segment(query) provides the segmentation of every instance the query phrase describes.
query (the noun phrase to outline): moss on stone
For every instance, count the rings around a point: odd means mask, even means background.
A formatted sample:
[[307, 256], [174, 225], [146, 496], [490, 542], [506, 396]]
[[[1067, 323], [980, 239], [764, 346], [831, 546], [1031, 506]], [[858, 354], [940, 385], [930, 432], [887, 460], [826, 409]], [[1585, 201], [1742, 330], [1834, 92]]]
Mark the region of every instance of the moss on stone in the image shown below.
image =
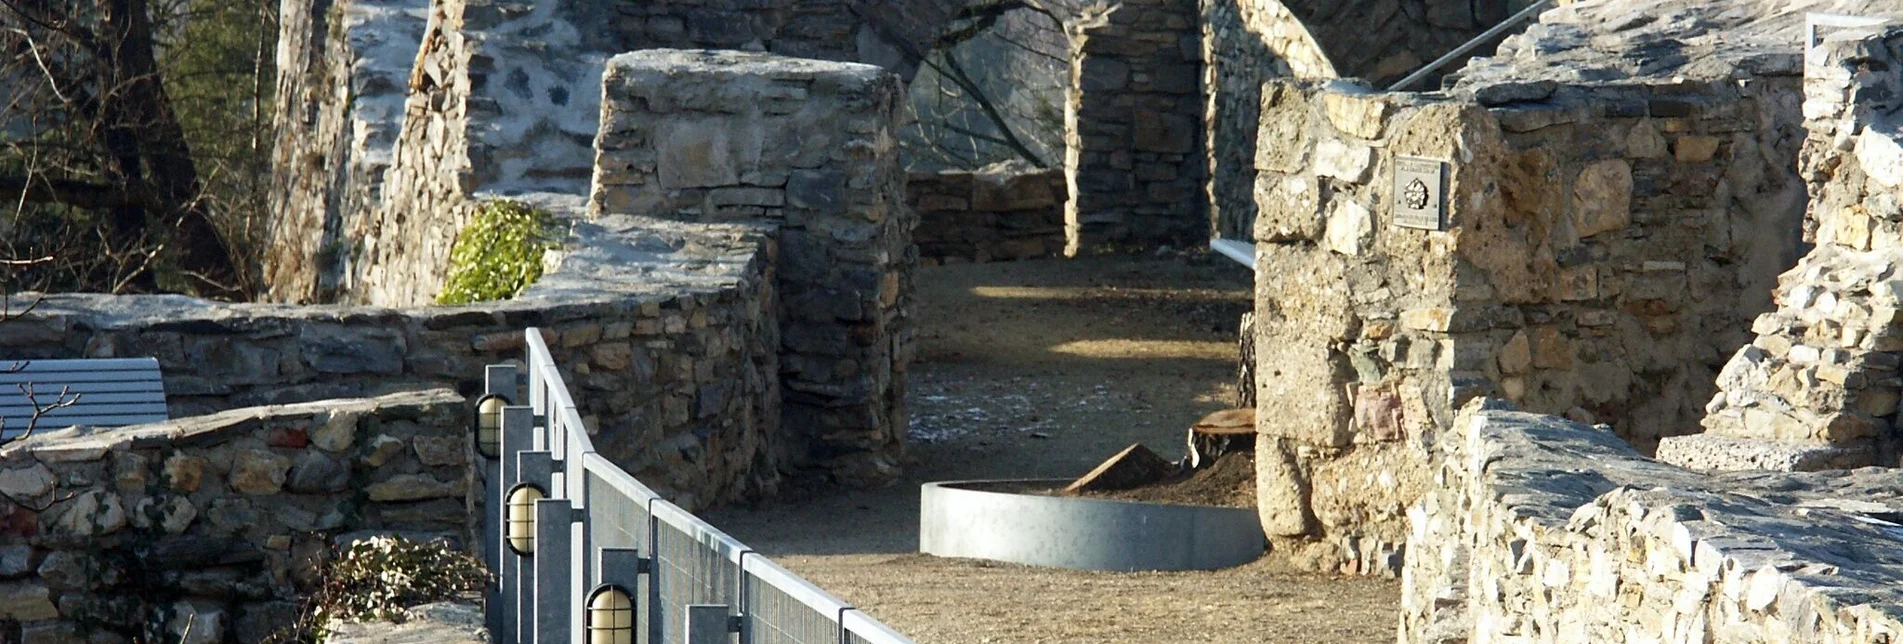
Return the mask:
[[542, 255], [559, 242], [559, 221], [551, 214], [514, 201], [496, 200], [482, 204], [468, 228], [458, 235], [450, 253], [448, 277], [436, 303], [443, 305], [456, 305], [513, 298], [542, 276]]

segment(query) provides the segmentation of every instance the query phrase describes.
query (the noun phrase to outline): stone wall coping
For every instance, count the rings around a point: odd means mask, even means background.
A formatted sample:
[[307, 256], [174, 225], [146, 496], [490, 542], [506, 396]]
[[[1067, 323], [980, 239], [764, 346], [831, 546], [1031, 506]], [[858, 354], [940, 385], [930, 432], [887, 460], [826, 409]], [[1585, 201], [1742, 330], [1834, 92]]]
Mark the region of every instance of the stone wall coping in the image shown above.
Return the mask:
[[163, 422], [117, 427], [73, 427], [37, 432], [32, 436], [0, 446], [0, 462], [32, 457], [44, 462], [59, 462], [96, 460], [112, 450], [167, 445], [185, 445], [219, 443], [228, 438], [231, 430], [248, 426], [255, 421], [312, 417], [327, 420], [331, 418], [354, 418], [382, 409], [461, 403], [466, 399], [451, 389], [437, 388], [394, 393], [368, 398], [336, 399], [241, 408], [205, 415], [174, 419]]
[[497, 323], [533, 326], [583, 317], [600, 305], [616, 305], [630, 309], [738, 288], [771, 230], [766, 224], [684, 222], [617, 214], [583, 222], [578, 198], [567, 195], [513, 195], [500, 197], [547, 208], [572, 222], [570, 237], [561, 250], [551, 251], [544, 263], [555, 265], [517, 298], [464, 305], [393, 308], [355, 305], [298, 305], [216, 302], [182, 295], [14, 294], [17, 302], [41, 301], [30, 316], [101, 330], [139, 329], [207, 334], [241, 333], [295, 321], [350, 323], [415, 321], [432, 330]]
[[822, 73], [827, 75], [850, 74], [860, 76], [867, 82], [875, 82], [886, 72], [885, 68], [869, 64], [790, 57], [762, 52], [698, 49], [648, 49], [620, 54], [609, 59], [606, 72], [611, 75], [618, 71], [653, 71], [673, 75], [690, 74], [720, 83], [742, 78], [768, 78], [778, 80], [808, 79]]
[[1841, 596], [1847, 605], [1869, 604], [1886, 615], [1903, 616], [1903, 528], [1891, 522], [1903, 511], [1903, 471], [1883, 468], [1796, 473], [1756, 471], [1706, 475], [1646, 459], [1608, 432], [1560, 418], [1512, 411], [1489, 410], [1464, 415], [1469, 463], [1489, 497], [1524, 530], [1590, 533], [1605, 513], [1617, 509], [1672, 537], [1684, 549], [1707, 546], [1729, 566], [1775, 569], [1823, 594]]

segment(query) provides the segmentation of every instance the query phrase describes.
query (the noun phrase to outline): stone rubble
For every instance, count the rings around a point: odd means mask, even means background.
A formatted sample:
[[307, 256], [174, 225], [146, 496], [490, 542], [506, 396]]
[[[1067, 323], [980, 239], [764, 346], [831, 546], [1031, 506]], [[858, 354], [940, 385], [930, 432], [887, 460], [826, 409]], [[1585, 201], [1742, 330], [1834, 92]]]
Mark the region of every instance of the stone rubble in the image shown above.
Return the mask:
[[1812, 198], [1804, 229], [1817, 246], [1782, 277], [1776, 291], [1777, 310], [1760, 315], [1750, 326], [1757, 339], [1737, 351], [1718, 376], [1719, 390], [1706, 406], [1705, 433], [1668, 440], [1659, 450], [1660, 459], [1687, 467], [1716, 470], [1754, 469], [1813, 470], [1899, 464], [1896, 424], [1903, 357], [1903, 259], [1903, 179], [1903, 152], [1896, 117], [1903, 77], [1896, 70], [1903, 61], [1903, 27], [1877, 31], [1851, 30], [1830, 34], [1812, 54], [1806, 72], [1804, 113], [1810, 135], [1801, 158]]

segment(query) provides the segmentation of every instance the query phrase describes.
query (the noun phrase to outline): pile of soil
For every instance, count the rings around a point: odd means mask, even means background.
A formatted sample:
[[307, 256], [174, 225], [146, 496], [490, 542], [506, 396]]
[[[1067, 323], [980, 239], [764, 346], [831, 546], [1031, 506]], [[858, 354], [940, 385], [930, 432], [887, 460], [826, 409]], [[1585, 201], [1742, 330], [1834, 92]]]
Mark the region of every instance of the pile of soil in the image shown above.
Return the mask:
[[1255, 461], [1253, 452], [1238, 452], [1224, 455], [1213, 462], [1209, 467], [1136, 488], [1112, 491], [1088, 491], [1070, 495], [1075, 496], [1146, 502], [1243, 508], [1254, 508], [1256, 503]]

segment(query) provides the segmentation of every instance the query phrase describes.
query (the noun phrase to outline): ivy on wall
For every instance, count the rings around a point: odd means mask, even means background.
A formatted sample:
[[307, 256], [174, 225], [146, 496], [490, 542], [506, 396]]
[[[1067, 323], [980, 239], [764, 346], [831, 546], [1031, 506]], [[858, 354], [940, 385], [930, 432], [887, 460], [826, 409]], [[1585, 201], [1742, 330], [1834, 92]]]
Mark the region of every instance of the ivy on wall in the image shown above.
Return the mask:
[[512, 298], [541, 277], [544, 253], [558, 244], [560, 237], [559, 221], [550, 213], [509, 200], [494, 200], [481, 205], [469, 228], [459, 235], [451, 249], [448, 275], [444, 287], [437, 299], [439, 305], [456, 305]]

